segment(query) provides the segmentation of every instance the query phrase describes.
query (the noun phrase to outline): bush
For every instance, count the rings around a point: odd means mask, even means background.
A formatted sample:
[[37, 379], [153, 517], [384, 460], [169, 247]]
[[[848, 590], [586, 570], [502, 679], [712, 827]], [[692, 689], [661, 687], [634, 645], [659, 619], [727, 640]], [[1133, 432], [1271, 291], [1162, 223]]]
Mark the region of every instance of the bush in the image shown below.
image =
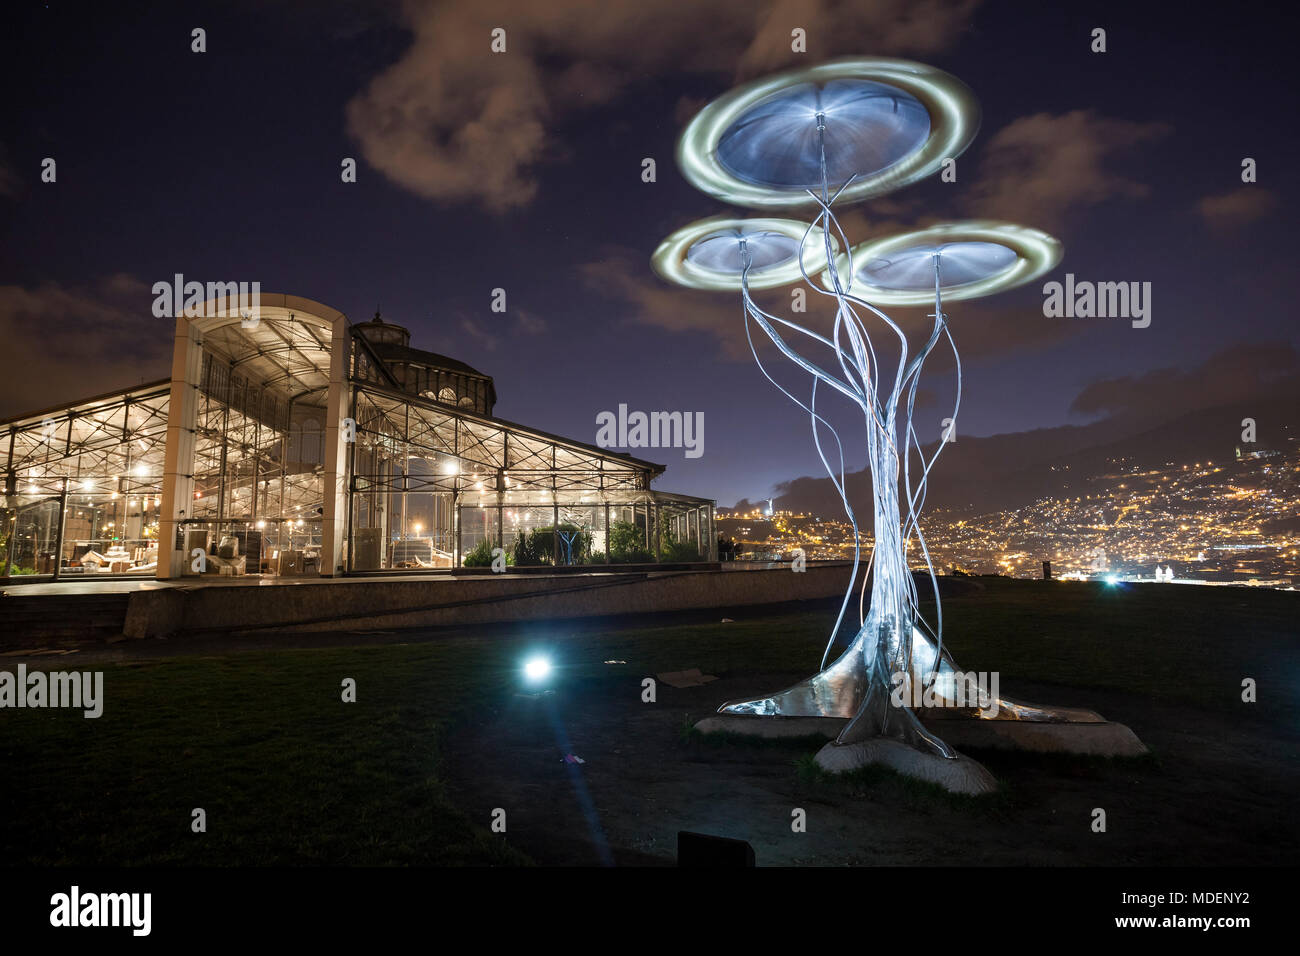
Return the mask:
[[668, 519], [668, 515], [661, 510], [659, 525], [659, 545], [660, 559], [665, 562], [678, 563], [698, 562], [703, 560], [696, 546], [688, 542], [678, 541], [673, 531], [673, 525]]
[[645, 547], [643, 530], [634, 522], [618, 521], [612, 523], [609, 530], [609, 550], [610, 558], [613, 563], [641, 563], [653, 560], [653, 556]]
[[562, 564], [567, 563], [571, 548], [572, 564], [577, 565], [587, 563], [587, 557], [590, 552], [593, 539], [592, 533], [574, 523], [560, 523], [558, 536], [555, 527], [539, 527], [527, 535], [520, 533], [515, 542], [513, 552], [515, 564], [523, 566], [539, 566], [555, 564], [555, 554], [559, 554]]
[[513, 563], [517, 566], [540, 566], [552, 563], [552, 536], [546, 535], [544, 542], [537, 532], [544, 529], [537, 529], [529, 535], [519, 532], [513, 547]]
[[617, 552], [611, 551], [611, 563], [622, 564], [635, 564], [654, 563], [654, 556], [652, 552], [646, 549], [642, 548], [621, 552]]
[[492, 562], [492, 555], [493, 547], [490, 541], [485, 538], [473, 549], [464, 556], [463, 563], [464, 567], [489, 567]]
[[696, 547], [688, 542], [668, 541], [662, 552], [662, 560], [674, 563], [701, 562], [703, 559]]

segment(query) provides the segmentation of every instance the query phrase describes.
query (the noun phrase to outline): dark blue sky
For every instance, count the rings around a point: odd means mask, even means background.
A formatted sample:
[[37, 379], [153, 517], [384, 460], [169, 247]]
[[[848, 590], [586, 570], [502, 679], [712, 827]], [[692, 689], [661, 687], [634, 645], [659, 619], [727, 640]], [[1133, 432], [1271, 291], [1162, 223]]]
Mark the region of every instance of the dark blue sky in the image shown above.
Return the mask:
[[[1089, 383], [1198, 366], [1235, 343], [1295, 345], [1291, 224], [1295, 219], [1294, 34], [1265, 11], [1199, 16], [1164, 5], [1019, 3], [791, 4], [793, 26], [809, 20], [809, 54], [775, 59], [762, 31], [787, 29], [770, 4], [716, 4], [716, 24], [689, 6], [567, 0], [534, 5], [481, 3], [11, 4], [4, 15], [6, 95], [0, 131], [0, 316], [8, 347], [0, 417], [167, 373], [168, 326], [149, 316], [150, 284], [173, 276], [260, 281], [263, 291], [307, 295], [363, 321], [376, 309], [413, 330], [413, 344], [460, 358], [496, 377], [499, 416], [591, 442], [598, 411], [628, 407], [705, 412], [705, 456], [687, 461], [679, 449], [638, 452], [670, 466], [659, 487], [731, 502], [801, 474], [819, 474], [804, 415], [768, 386], [744, 355], [740, 307], [729, 295], [674, 291], [652, 275], [648, 258], [663, 236], [692, 220], [725, 210], [686, 184], [672, 162], [674, 143], [689, 112], [744, 78], [844, 54], [908, 56], [956, 73], [980, 97], [985, 119], [954, 184], [927, 182], [845, 215], [855, 241], [916, 223], [989, 214], [1049, 230], [1065, 242], [1066, 259], [1052, 277], [1153, 283], [1153, 325], [1140, 331], [1117, 319], [1044, 319], [1039, 284], [949, 310], [967, 374], [959, 434], [974, 436], [1085, 422], [1070, 406]], [[501, 105], [537, 133], [521, 145], [520, 120], [474, 161], [445, 151], [447, 115], [462, 107], [469, 121]], [[411, 124], [428, 110], [432, 174], [418, 149], [393, 153], [387, 131], [349, 125], [348, 103], [361, 112], [382, 101]], [[483, 26], [495, 22], [511, 31], [511, 77], [495, 78]], [[532, 195], [501, 202], [489, 183], [502, 174], [525, 182]], [[398, 63], [410, 72], [398, 91], [370, 86]], [[1259, 161], [1259, 183], [1244, 187], [1238, 174], [1243, 156]], [[340, 183], [340, 160], [358, 158], [359, 183]], [[57, 158], [58, 183], [38, 181], [43, 157]], [[1108, 53], [1089, 52], [1092, 27], [1107, 29]], [[190, 29], [206, 28], [208, 53], [190, 53]], [[659, 182], [640, 182], [642, 157], [658, 160]], [[489, 311], [493, 288], [507, 289], [508, 314]], [[940, 365], [930, 386], [937, 401], [948, 394]], [[1175, 409], [1199, 396], [1174, 392], [1162, 397]], [[917, 419], [939, 418], [934, 402]]]

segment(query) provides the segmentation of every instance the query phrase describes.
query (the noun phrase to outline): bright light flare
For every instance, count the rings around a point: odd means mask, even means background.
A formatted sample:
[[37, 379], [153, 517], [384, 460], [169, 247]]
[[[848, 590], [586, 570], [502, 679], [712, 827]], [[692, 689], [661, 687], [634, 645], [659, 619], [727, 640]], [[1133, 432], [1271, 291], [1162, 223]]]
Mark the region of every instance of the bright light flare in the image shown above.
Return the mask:
[[531, 683], [539, 683], [547, 679], [552, 671], [552, 664], [546, 656], [536, 655], [526, 659], [523, 669], [525, 678]]

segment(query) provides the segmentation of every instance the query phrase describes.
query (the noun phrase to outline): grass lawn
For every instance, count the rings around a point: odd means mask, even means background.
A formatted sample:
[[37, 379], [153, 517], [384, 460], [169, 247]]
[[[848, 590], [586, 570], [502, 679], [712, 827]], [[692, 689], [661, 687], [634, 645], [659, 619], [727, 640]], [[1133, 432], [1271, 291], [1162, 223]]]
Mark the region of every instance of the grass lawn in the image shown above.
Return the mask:
[[[0, 856], [6, 863], [61, 864], [441, 864], [526, 862], [522, 856], [468, 821], [449, 801], [439, 773], [441, 739], [476, 694], [498, 692], [507, 679], [490, 648], [459, 639], [445, 643], [338, 649], [304, 649], [150, 661], [106, 667], [104, 716], [90, 721], [74, 711], [6, 711], [0, 748], [0, 776], [6, 781]], [[358, 681], [357, 703], [341, 702], [341, 682], [347, 676]], [[207, 833], [191, 833], [191, 811], [199, 806], [207, 813]], [[62, 658], [51, 667], [74, 666]]]
[[[195, 645], [195, 653], [118, 662], [95, 661], [93, 653], [27, 660], [30, 669], [104, 669], [105, 715], [92, 721], [73, 711], [7, 710], [0, 714], [0, 859], [6, 865], [526, 864], [530, 857], [487, 827], [488, 817], [465, 791], [476, 757], [449, 752], [512, 709], [519, 659], [528, 648], [550, 646], [569, 688], [582, 688], [592, 702], [638, 692], [641, 676], [694, 666], [728, 680], [759, 682], [812, 672], [836, 607], [820, 604], [810, 608], [677, 614], [633, 626], [623, 622], [550, 623], [436, 632], [334, 636], [330, 645], [269, 651]], [[948, 641], [963, 669], [1002, 671], [1002, 693], [1017, 697], [1016, 682], [1070, 689], [1059, 698], [1034, 702], [1086, 704], [1089, 689], [1152, 717], [1167, 707], [1258, 740], [1260, 748], [1290, 747], [1279, 759], [1293, 760], [1300, 710], [1295, 691], [1300, 675], [1300, 594], [1172, 585], [1106, 586], [982, 579], [956, 582], [944, 605]], [[801, 751], [773, 755], [794, 788], [816, 787], [825, 801], [848, 800], [872, 787], [895, 791], [895, 800], [934, 804], [934, 796], [871, 772], [838, 783], [819, 780]], [[755, 750], [740, 743], [702, 745], [681, 732], [682, 721], [704, 693], [674, 718], [662, 744], [705, 762], [731, 750]], [[1042, 768], [1044, 757], [1002, 754], [991, 767], [997, 774]], [[958, 801], [938, 801], [955, 822], [975, 825], [990, 812]], [[1239, 697], [1245, 676], [1258, 680], [1259, 703], [1244, 705]], [[191, 810], [206, 809], [207, 833], [191, 833]], [[341, 702], [341, 681], [356, 679], [358, 702]], [[1126, 767], [1125, 774], [1159, 773], [1157, 762]], [[535, 862], [554, 862], [541, 843], [533, 845]], [[1105, 713], [1127, 721], [1143, 736], [1141, 720]], [[492, 762], [490, 737], [481, 761]]]

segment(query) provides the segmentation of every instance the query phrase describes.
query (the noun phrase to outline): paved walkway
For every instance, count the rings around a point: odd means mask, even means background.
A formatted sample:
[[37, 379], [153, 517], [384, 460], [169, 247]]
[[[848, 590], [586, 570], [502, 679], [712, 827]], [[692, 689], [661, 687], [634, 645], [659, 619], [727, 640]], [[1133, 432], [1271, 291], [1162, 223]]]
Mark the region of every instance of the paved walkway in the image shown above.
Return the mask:
[[[485, 580], [486, 575], [428, 574], [403, 574], [375, 576], [309, 577], [281, 577], [273, 575], [246, 575], [233, 578], [207, 577], [187, 577], [163, 582], [152, 578], [97, 580], [93, 579], [63, 580], [57, 582], [13, 583], [0, 588], [0, 594], [14, 596], [111, 594], [176, 587], [192, 588], [278, 586], [313, 586], [354, 584], [372, 582], [437, 582]], [[537, 573], [492, 575], [493, 579], [544, 579], [557, 578], [572, 579], [605, 578], [620, 574], [628, 575], [629, 571], [591, 571], [585, 572], [555, 574]], [[677, 572], [640, 570], [629, 573], [646, 575], [668, 574]]]

